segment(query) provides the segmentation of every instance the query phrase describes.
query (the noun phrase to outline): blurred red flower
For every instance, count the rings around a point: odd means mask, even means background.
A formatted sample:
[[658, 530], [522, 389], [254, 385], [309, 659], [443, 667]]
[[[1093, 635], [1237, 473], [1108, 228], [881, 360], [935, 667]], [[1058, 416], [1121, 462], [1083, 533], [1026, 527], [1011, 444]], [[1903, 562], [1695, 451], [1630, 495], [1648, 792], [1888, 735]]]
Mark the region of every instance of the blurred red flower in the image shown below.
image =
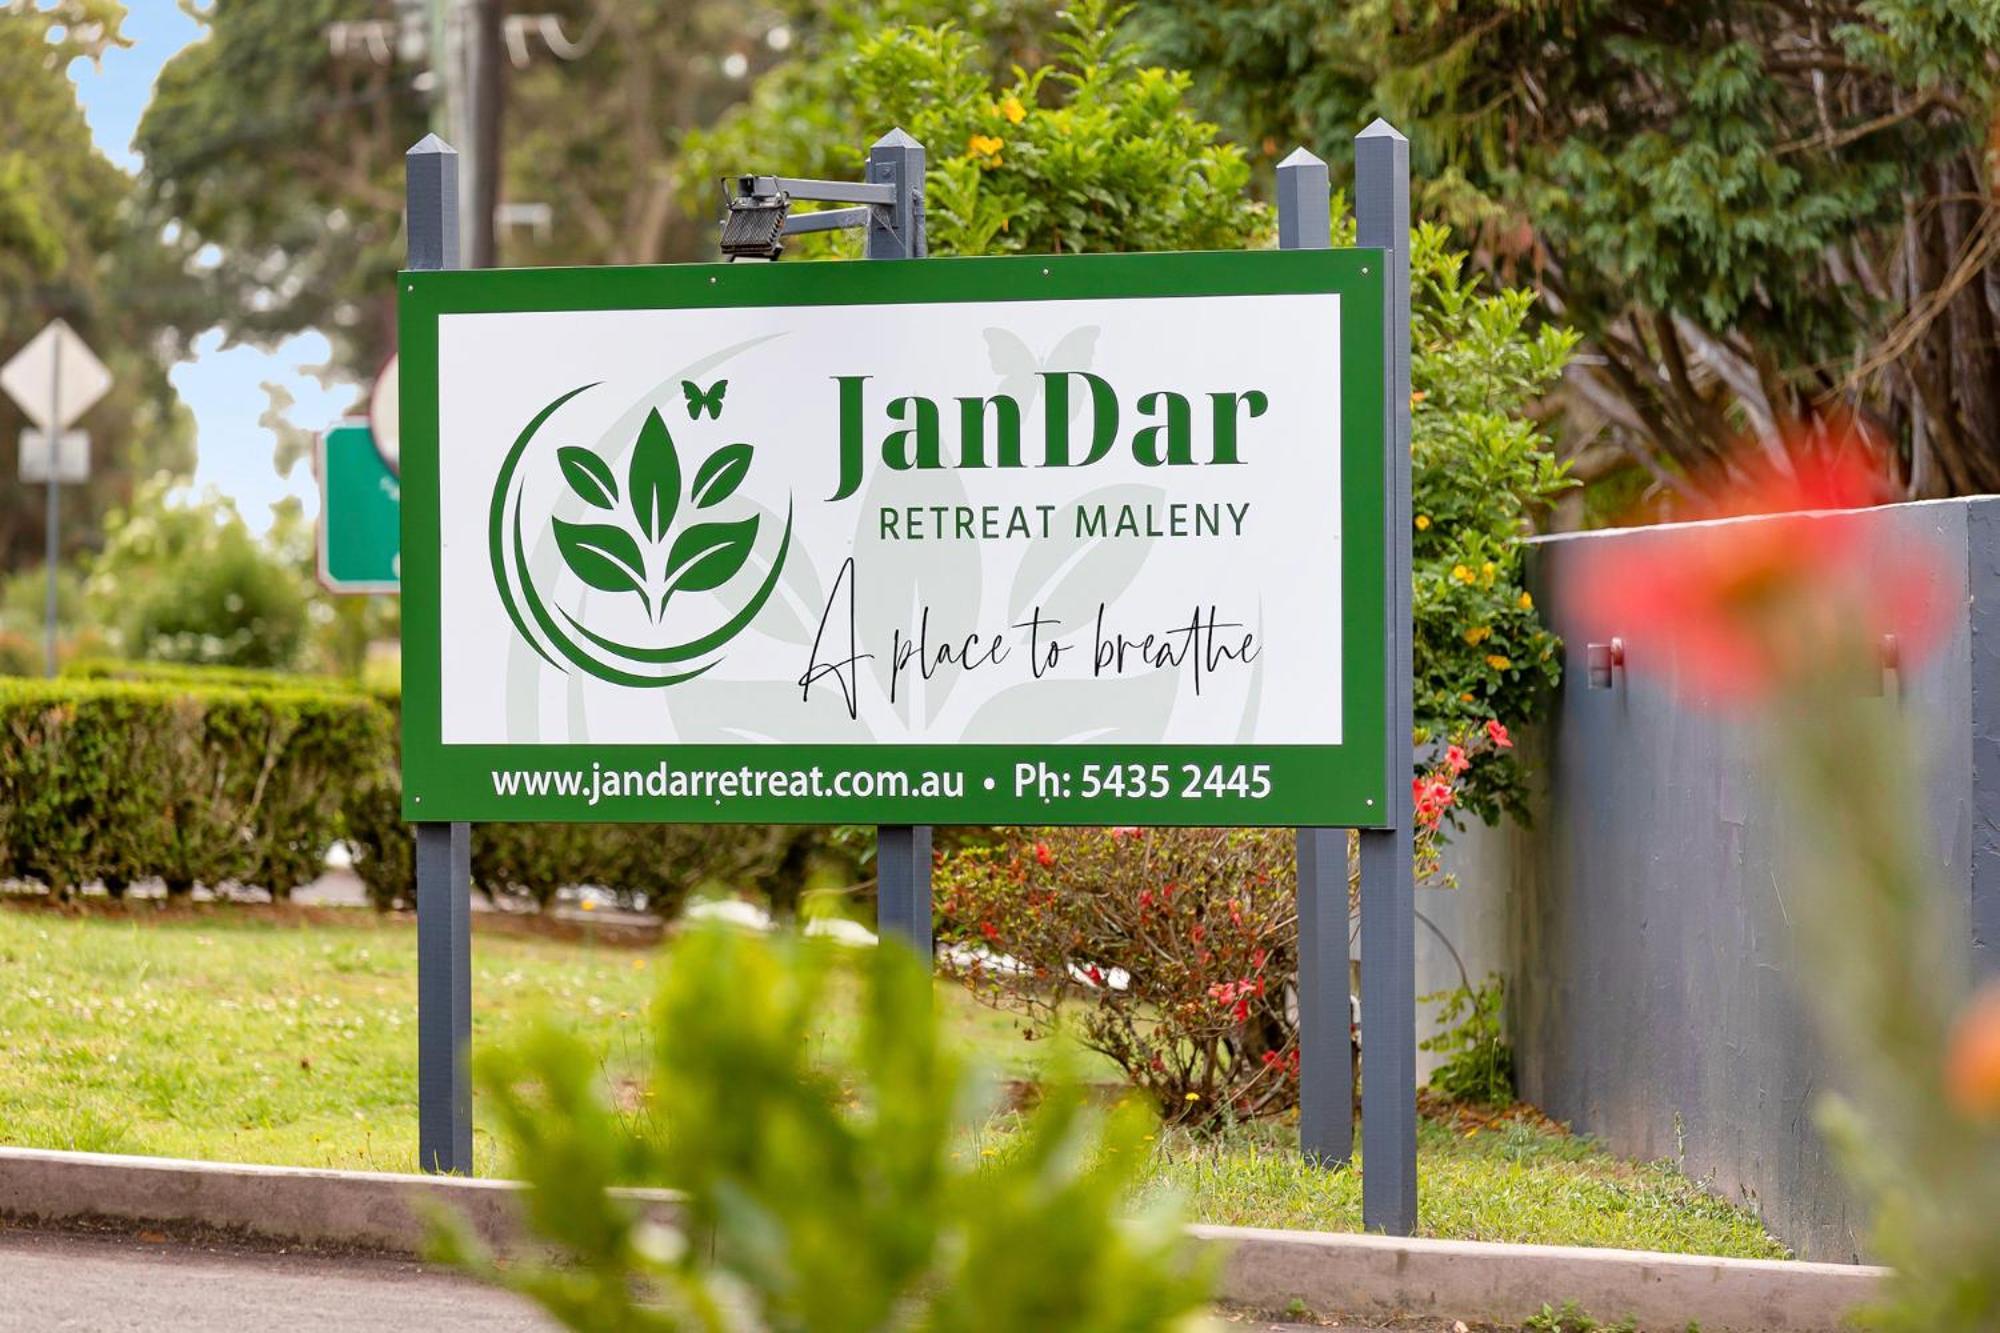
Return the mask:
[[1973, 1119], [2000, 1119], [2000, 982], [1991, 982], [1974, 996], [1953, 1026], [1946, 1062], [1947, 1092], [1954, 1107]]
[[1841, 447], [1792, 454], [1789, 466], [1761, 465], [1741, 470], [1749, 479], [1690, 517], [1699, 521], [1676, 532], [1670, 555], [1649, 541], [1622, 541], [1608, 557], [1585, 565], [1569, 589], [1582, 629], [1570, 629], [1571, 638], [1618, 635], [1672, 647], [1690, 694], [1729, 702], [1751, 700], [1804, 673], [1849, 668], [1892, 633], [1905, 663], [1928, 647], [1942, 626], [1944, 605], [1938, 562], [1909, 544], [1892, 545], [1848, 511], [1880, 499], [1882, 470], [1862, 438]]

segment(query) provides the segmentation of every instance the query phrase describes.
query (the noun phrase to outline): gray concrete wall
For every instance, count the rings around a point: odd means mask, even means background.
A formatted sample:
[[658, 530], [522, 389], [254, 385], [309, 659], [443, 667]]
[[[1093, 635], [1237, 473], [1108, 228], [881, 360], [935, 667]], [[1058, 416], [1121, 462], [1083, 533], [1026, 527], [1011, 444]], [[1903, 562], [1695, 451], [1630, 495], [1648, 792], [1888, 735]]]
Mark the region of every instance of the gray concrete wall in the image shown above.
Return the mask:
[[[1550, 538], [1536, 544], [1533, 585], [1565, 642], [1566, 672], [1551, 721], [1531, 743], [1541, 786], [1533, 828], [1486, 832], [1455, 851], [1471, 950], [1505, 957], [1523, 1096], [1629, 1157], [1676, 1159], [1688, 1174], [1757, 1209], [1772, 1230], [1806, 1257], [1850, 1262], [1862, 1254], [1865, 1227], [1811, 1122], [1815, 1098], [1840, 1080], [1820, 1051], [1798, 996], [1789, 926], [1803, 896], [1788, 884], [1788, 828], [1760, 771], [1754, 718], [1691, 707], [1675, 691], [1675, 647], [1641, 625], [1588, 625], [1561, 597], [1567, 575], [1621, 545], [1671, 560], [1692, 535], [1685, 525]], [[2000, 591], [2000, 499], [1895, 505], [1866, 516], [1893, 543], [1922, 543], [1945, 553], [1950, 604], [1967, 607], [1941, 646], [1886, 687], [1878, 706], [1904, 712], [1922, 749], [1928, 785], [1923, 819], [1934, 880], [1966, 910], [1969, 947], [1986, 970], [2000, 960]], [[1617, 634], [1626, 643], [1627, 672], [1610, 690], [1586, 688], [1585, 645]], [[1494, 898], [1505, 901], [1506, 943], [1494, 950], [1481, 916]]]
[[[1510, 854], [1513, 831], [1506, 827], [1490, 828], [1473, 818], [1446, 846], [1443, 864], [1456, 880], [1456, 888], [1418, 888], [1414, 903], [1420, 918], [1416, 930], [1416, 979], [1418, 996], [1453, 990], [1461, 985], [1460, 964], [1474, 988], [1496, 973], [1513, 983], [1511, 907], [1516, 888]], [[1420, 1043], [1439, 1031], [1435, 1004], [1419, 1003], [1417, 1028]], [[1416, 1075], [1425, 1082], [1443, 1060], [1439, 1055], [1419, 1049]]]

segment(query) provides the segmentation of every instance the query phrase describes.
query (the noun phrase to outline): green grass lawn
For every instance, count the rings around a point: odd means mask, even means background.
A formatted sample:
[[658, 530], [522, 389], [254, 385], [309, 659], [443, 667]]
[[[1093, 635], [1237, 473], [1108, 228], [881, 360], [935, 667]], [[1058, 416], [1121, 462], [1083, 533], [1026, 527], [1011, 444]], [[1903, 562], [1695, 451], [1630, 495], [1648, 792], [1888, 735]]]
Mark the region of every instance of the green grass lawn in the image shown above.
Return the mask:
[[[1587, 1139], [1512, 1120], [1468, 1132], [1427, 1118], [1419, 1125], [1419, 1235], [1442, 1238], [1637, 1249], [1750, 1258], [1789, 1258], [1791, 1253], [1764, 1230], [1754, 1215], [1704, 1191], [1668, 1163], [1632, 1164], [1615, 1159]], [[1293, 1126], [1268, 1123], [1236, 1130], [1218, 1142], [1166, 1134], [1147, 1190], [1173, 1192], [1190, 1201], [1197, 1219], [1214, 1224], [1335, 1231], [1360, 1231], [1362, 1184], [1358, 1170], [1315, 1168], [1299, 1158]]]
[[[415, 933], [408, 923], [354, 913], [351, 924], [326, 925], [226, 908], [202, 917], [75, 916], [0, 906], [0, 1141], [8, 1145], [406, 1172], [415, 1169]], [[1584, 1140], [1521, 1123], [1467, 1133], [1427, 1121], [1420, 1140], [1421, 1232], [1428, 1235], [1769, 1257], [1785, 1253], [1748, 1214], [1709, 1196], [1668, 1166], [1622, 1164]], [[644, 1017], [659, 965], [651, 952], [477, 932], [473, 941], [474, 1047], [509, 1041], [544, 1019], [570, 1027], [597, 1046], [609, 1080], [634, 1078], [645, 1060]], [[1205, 1222], [1350, 1230], [1360, 1227], [1359, 1175], [1304, 1166], [1285, 1123], [1241, 1128], [1216, 1140], [1163, 1131], [1149, 1191], [1174, 1191]], [[1050, 1041], [1025, 1042], [1007, 1018], [974, 1003], [953, 984], [939, 983], [939, 1006], [975, 1057], [1005, 1078], [1031, 1079], [1055, 1051]], [[474, 1158], [482, 1174], [502, 1169], [492, 1136], [477, 1123]], [[849, 1016], [830, 1011], [828, 1040], [839, 1041]], [[1108, 1065], [1085, 1056], [1086, 1077], [1108, 1078]]]

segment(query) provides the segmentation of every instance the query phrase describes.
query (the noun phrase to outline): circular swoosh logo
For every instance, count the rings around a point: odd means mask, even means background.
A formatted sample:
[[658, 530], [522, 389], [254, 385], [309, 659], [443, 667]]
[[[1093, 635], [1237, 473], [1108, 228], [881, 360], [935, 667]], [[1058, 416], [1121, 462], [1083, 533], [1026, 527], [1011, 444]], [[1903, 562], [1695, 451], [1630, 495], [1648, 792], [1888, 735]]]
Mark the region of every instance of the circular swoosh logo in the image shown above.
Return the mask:
[[[774, 591], [790, 549], [793, 517], [789, 501], [781, 531], [773, 538], [764, 514], [737, 495], [756, 461], [753, 446], [740, 440], [713, 447], [689, 470], [666, 417], [685, 411], [684, 435], [717, 434], [730, 384], [720, 378], [712, 383], [681, 382], [683, 403], [649, 410], [624, 456], [608, 458], [583, 447], [549, 443], [549, 422], [567, 402], [598, 386], [584, 384], [555, 397], [532, 418], [510, 448], [497, 475], [489, 507], [489, 557], [496, 590], [517, 633], [548, 663], [626, 687], [665, 687], [696, 678], [719, 663], [729, 643], [751, 624]], [[543, 575], [537, 579], [529, 555], [549, 540], [559, 560], [542, 562]], [[767, 570], [759, 581], [752, 555], [774, 545]], [[681, 614], [690, 595], [705, 594], [694, 615]]]

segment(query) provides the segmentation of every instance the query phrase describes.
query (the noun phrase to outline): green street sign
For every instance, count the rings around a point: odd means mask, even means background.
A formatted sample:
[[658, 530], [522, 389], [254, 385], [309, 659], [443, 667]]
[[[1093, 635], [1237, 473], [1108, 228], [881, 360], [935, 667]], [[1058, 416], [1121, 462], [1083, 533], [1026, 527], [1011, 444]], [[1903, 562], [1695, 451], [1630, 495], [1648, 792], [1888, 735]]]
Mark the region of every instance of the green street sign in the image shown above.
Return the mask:
[[376, 450], [370, 427], [364, 422], [346, 421], [321, 433], [317, 463], [322, 495], [319, 523], [319, 573], [322, 584], [334, 593], [395, 593], [401, 589], [401, 487]]
[[412, 820], [1382, 826], [1388, 815], [1386, 533], [1383, 252], [1350, 250], [548, 270], [424, 271], [401, 274], [401, 472], [408, 489], [404, 594], [404, 812]]

